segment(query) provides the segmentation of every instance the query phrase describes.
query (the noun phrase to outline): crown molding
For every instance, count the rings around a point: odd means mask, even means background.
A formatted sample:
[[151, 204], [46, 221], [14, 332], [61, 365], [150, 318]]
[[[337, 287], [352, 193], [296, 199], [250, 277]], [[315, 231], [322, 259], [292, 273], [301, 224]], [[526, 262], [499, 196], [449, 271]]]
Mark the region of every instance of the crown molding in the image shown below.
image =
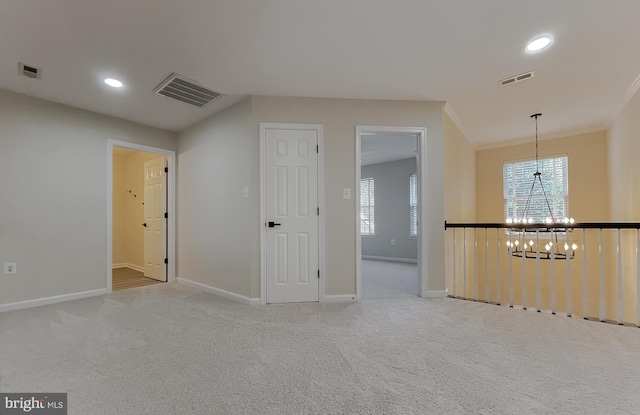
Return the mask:
[[[601, 124], [581, 129], [568, 130], [566, 131], [538, 136], [539, 141], [555, 139], [578, 135], [587, 134], [607, 130], [607, 126], [602, 124]], [[482, 145], [476, 147], [476, 151], [479, 151], [512, 146], [534, 142], [535, 137], [528, 137], [522, 139], [499, 142], [495, 142]]]
[[451, 107], [447, 101], [442, 109], [449, 117], [454, 124], [462, 134], [466, 141], [471, 145], [474, 150], [477, 150], [477, 144], [471, 140], [469, 135], [466, 129], [460, 120]]

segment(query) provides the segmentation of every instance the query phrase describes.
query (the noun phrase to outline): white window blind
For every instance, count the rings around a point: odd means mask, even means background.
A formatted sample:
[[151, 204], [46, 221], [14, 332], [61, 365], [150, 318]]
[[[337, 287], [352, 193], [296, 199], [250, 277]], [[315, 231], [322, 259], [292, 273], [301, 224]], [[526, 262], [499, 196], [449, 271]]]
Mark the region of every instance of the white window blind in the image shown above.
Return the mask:
[[375, 235], [374, 207], [375, 203], [374, 180], [373, 178], [366, 178], [360, 180], [360, 200], [361, 222], [361, 235]]
[[410, 196], [409, 200], [410, 210], [410, 236], [417, 236], [417, 182], [416, 173], [410, 175], [410, 181], [409, 185], [410, 189]]
[[[542, 159], [538, 163], [543, 187], [537, 181], [534, 187], [530, 204], [526, 216], [537, 222], [541, 222], [552, 216], [556, 219], [561, 219], [568, 216], [568, 160], [566, 156]], [[505, 204], [505, 218], [521, 219], [524, 214], [526, 204], [534, 182], [534, 174], [536, 170], [536, 160], [520, 162], [505, 163], [503, 170], [503, 184]], [[545, 200], [543, 188], [550, 205], [548, 206]]]

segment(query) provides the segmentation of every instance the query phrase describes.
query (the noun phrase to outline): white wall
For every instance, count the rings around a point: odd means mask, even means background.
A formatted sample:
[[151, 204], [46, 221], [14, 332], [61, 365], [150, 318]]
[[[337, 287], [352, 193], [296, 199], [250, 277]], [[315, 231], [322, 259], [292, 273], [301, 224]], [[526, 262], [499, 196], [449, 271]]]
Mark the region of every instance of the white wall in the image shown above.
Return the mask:
[[[259, 281], [259, 164], [258, 125], [251, 119], [251, 100], [247, 99], [182, 132], [179, 136], [178, 163], [178, 220], [180, 228], [178, 234], [178, 277], [249, 297], [259, 297], [259, 291], [251, 292], [251, 281]], [[243, 187], [249, 187], [249, 199], [243, 199]]]
[[0, 196], [0, 263], [17, 262], [18, 275], [8, 276], [0, 275], [0, 305], [27, 300], [105, 288], [107, 271], [111, 266], [106, 259], [107, 139], [114, 139], [174, 150], [176, 146], [176, 134], [97, 114], [0, 90]]

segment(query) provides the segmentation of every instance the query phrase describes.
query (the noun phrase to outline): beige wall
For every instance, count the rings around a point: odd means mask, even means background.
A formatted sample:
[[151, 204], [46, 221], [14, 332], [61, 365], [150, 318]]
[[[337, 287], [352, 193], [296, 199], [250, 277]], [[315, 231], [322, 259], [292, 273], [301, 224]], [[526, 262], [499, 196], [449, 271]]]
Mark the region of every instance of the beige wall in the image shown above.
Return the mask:
[[[259, 122], [269, 122], [322, 124], [324, 129], [325, 193], [326, 295], [351, 294], [355, 293], [355, 201], [342, 199], [342, 188], [354, 188], [355, 174], [355, 125], [371, 125], [427, 127], [428, 153], [427, 168], [431, 173], [427, 179], [433, 202], [428, 210], [436, 231], [427, 232], [430, 258], [427, 265], [434, 280], [429, 290], [444, 290], [443, 238], [442, 165], [442, 103], [270, 97], [254, 96], [183, 132], [179, 139], [179, 205], [178, 266], [180, 277], [253, 298], [260, 297], [259, 192]], [[242, 187], [249, 187], [249, 199], [242, 199]]]
[[126, 164], [127, 156], [119, 153], [114, 153], [113, 160], [113, 191], [112, 230], [112, 260], [113, 264], [123, 264], [127, 262], [127, 251], [126, 247], [127, 237], [126, 233], [127, 231], [126, 223], [127, 213], [127, 175]]
[[[640, 93], [637, 91], [615, 120], [608, 132], [609, 180], [611, 195], [610, 202], [611, 220], [640, 222]], [[622, 233], [622, 261], [624, 292], [625, 320], [634, 321], [636, 315], [637, 299], [637, 267], [635, 247], [637, 242], [637, 235], [635, 231], [628, 230]]]
[[0, 263], [17, 262], [17, 276], [1, 276], [0, 304], [106, 288], [106, 275], [112, 264], [107, 264], [107, 139], [114, 139], [174, 150], [176, 146], [175, 134], [97, 114], [0, 90], [0, 194], [13, 196], [0, 198]]
[[445, 220], [453, 222], [474, 222], [476, 215], [476, 151], [446, 113], [443, 116], [444, 146], [444, 173], [445, 191], [444, 196]]
[[[476, 212], [476, 153], [474, 149], [448, 115], [444, 112], [443, 117], [444, 147], [444, 193], [445, 219], [449, 222], [475, 222]], [[453, 231], [446, 232], [445, 245], [446, 276], [448, 293], [453, 293]], [[456, 259], [456, 268], [461, 271], [463, 264], [463, 257], [459, 252]], [[456, 244], [460, 247], [463, 241], [462, 233], [457, 232]], [[467, 262], [472, 260], [470, 250], [467, 254]]]
[[[607, 135], [604, 131], [540, 141], [540, 157], [568, 154], [569, 182], [569, 214], [579, 222], [600, 222], [610, 220], [609, 199], [609, 176], [607, 154]], [[504, 162], [529, 159], [536, 155], [534, 141], [530, 143], [477, 151], [476, 160], [476, 201], [478, 222], [504, 222], [503, 174], [502, 170]], [[583, 278], [582, 259], [585, 253], [580, 251], [574, 260], [569, 261], [571, 280], [567, 281], [567, 262], [555, 260], [554, 269], [557, 311], [566, 311], [568, 282], [570, 286], [573, 315], [583, 315]], [[509, 295], [508, 269], [510, 259], [513, 272], [514, 302], [521, 305], [523, 297], [523, 259], [508, 256], [505, 246], [506, 234], [502, 231], [497, 234], [501, 238], [500, 267], [501, 303], [508, 303]], [[599, 282], [598, 230], [593, 230], [586, 233], [586, 260], [589, 316], [598, 316]], [[605, 256], [605, 291], [608, 304], [612, 304], [616, 295], [612, 290], [613, 274], [610, 251], [616, 247], [612, 244], [611, 236], [605, 232], [605, 246], [609, 251]], [[541, 308], [551, 309], [551, 261], [541, 261]], [[536, 303], [536, 277], [535, 260], [524, 261], [527, 302], [530, 307]], [[484, 230], [477, 230], [479, 294], [483, 297], [485, 286], [485, 247]], [[488, 234], [489, 248], [489, 277], [496, 275], [496, 234], [493, 230]], [[467, 272], [467, 296], [473, 296], [475, 270], [470, 263]], [[489, 278], [490, 300], [495, 300], [497, 293], [497, 280]], [[582, 244], [582, 232], [578, 231], [570, 234], [570, 241]], [[469, 252], [473, 250], [473, 234], [467, 244]], [[608, 317], [613, 318], [612, 309], [608, 306]], [[462, 293], [458, 278], [458, 296]]]
[[[539, 148], [540, 158], [558, 155], [567, 155], [569, 173], [569, 214], [579, 222], [600, 221], [609, 220], [609, 188], [607, 158], [607, 139], [605, 131], [540, 141]], [[535, 145], [533, 140], [529, 143], [478, 151], [476, 160], [477, 218], [480, 222], [504, 222], [503, 167], [504, 162], [532, 159], [535, 157]]]
[[[443, 230], [444, 214], [443, 191], [443, 162], [442, 102], [350, 100], [342, 99], [294, 98], [255, 96], [253, 100], [253, 118], [256, 123], [263, 122], [302, 123], [322, 124], [324, 129], [324, 147], [323, 151], [325, 168], [325, 255], [326, 295], [355, 294], [355, 269], [356, 265], [355, 248], [355, 199], [346, 200], [342, 199], [342, 189], [355, 187], [355, 129], [357, 125], [427, 127], [427, 159], [424, 164], [427, 171], [423, 185], [431, 200], [425, 223], [425, 237], [423, 250], [426, 254], [423, 269], [429, 277], [428, 289], [433, 291], [444, 290], [444, 243]], [[252, 280], [252, 295], [259, 296], [259, 281]]]

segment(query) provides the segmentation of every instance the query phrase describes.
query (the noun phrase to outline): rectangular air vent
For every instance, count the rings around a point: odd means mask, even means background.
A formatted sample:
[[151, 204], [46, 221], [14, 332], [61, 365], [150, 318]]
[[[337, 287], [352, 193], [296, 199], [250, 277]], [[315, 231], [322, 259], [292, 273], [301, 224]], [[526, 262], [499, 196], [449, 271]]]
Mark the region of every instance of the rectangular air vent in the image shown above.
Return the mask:
[[37, 68], [23, 63], [19, 61], [19, 74], [20, 74], [33, 79], [39, 79], [41, 70]]
[[155, 93], [169, 97], [201, 108], [224, 94], [203, 86], [195, 81], [176, 73], [173, 73], [153, 90]]
[[534, 77], [535, 72], [533, 71], [529, 71], [531, 72], [528, 72], [511, 77], [499, 81], [499, 83], [503, 86], [523, 81], [531, 78]]

